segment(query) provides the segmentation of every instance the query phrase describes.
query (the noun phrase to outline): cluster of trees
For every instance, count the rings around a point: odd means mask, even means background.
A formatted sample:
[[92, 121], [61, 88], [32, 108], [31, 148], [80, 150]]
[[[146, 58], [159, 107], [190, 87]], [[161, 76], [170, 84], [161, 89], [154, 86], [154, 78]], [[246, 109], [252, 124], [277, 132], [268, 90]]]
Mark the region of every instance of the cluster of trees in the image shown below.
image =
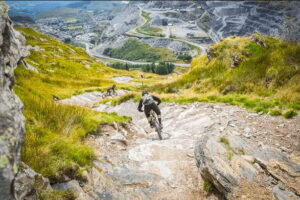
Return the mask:
[[140, 69], [144, 72], [149, 72], [158, 74], [163, 75], [169, 74], [173, 72], [175, 67], [175, 65], [171, 63], [163, 62], [159, 62], [161, 63], [155, 64], [156, 63], [141, 65], [136, 65], [125, 63], [113, 63], [109, 65], [109, 66], [113, 68], [126, 70], [135, 69]]
[[135, 65], [126, 63], [122, 63], [119, 62], [115, 63], [108, 64], [108, 66], [116, 69], [128, 70], [133, 69], [141, 69], [143, 65]]
[[142, 68], [142, 71], [146, 72], [150, 72], [162, 75], [164, 75], [172, 73], [174, 71], [175, 65], [171, 63], [165, 62], [161, 62], [157, 64], [153, 63], [148, 65], [144, 65]]
[[192, 60], [192, 56], [188, 54], [185, 54], [181, 53], [177, 55], [177, 59], [187, 61], [191, 61]]

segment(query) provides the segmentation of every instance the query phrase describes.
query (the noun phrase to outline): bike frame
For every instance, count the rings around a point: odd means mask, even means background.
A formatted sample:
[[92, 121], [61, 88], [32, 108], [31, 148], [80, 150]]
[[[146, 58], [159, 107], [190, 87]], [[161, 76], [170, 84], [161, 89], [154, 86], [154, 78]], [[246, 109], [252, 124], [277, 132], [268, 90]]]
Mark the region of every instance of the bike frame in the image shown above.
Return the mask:
[[162, 140], [162, 136], [161, 132], [162, 130], [157, 117], [156, 113], [152, 110], [150, 111], [151, 121], [155, 128], [155, 132], [156, 131], [158, 135], [160, 140]]

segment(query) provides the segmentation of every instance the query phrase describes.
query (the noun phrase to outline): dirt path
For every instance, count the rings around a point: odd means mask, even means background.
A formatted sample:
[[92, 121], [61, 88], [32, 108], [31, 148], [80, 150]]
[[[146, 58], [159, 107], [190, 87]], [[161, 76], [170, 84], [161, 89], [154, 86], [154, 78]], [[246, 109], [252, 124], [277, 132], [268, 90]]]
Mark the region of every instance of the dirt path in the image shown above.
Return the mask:
[[117, 92], [112, 96], [107, 96], [106, 97], [105, 92], [96, 91], [83, 93], [81, 94], [75, 95], [70, 98], [58, 100], [57, 102], [62, 104], [66, 104], [80, 106], [86, 107], [90, 108], [94, 106], [95, 103], [97, 103], [102, 100], [108, 98], [113, 98], [117, 96], [123, 95], [127, 93], [127, 90], [124, 90], [120, 89], [115, 91]]
[[[163, 115], [164, 132], [162, 141], [158, 140], [156, 133], [151, 130], [143, 114], [136, 110], [137, 104], [132, 102], [127, 102], [115, 107], [103, 106], [94, 109], [100, 111], [115, 112], [121, 115], [131, 116], [133, 120], [133, 125], [134, 133], [130, 135], [123, 134], [127, 145], [122, 145], [119, 143], [114, 143], [107, 149], [101, 148], [101, 154], [105, 153], [111, 159], [110, 161], [114, 166], [122, 165], [127, 169], [123, 172], [128, 175], [128, 183], [124, 184], [121, 183], [122, 176], [112, 172], [114, 179], [119, 182], [118, 187], [121, 193], [128, 191], [128, 187], [132, 191], [135, 199], [219, 199], [213, 195], [208, 198], [203, 190], [203, 181], [197, 168], [194, 156], [195, 144], [202, 136], [206, 135], [212, 137], [222, 133], [226, 134], [233, 133], [240, 136], [245, 139], [261, 145], [266, 145], [286, 151], [294, 156], [299, 156], [299, 144], [295, 144], [295, 140], [300, 141], [299, 134], [300, 127], [299, 123], [299, 117], [291, 120], [287, 120], [279, 117], [264, 116], [249, 112], [241, 108], [222, 104], [218, 104], [196, 103], [185, 106], [176, 104], [162, 104], [161, 108]], [[278, 139], [278, 130], [291, 136]], [[111, 142], [111, 138], [116, 136], [110, 136], [106, 139], [101, 138], [102, 144]], [[141, 173], [142, 179], [135, 180], [136, 173]], [[286, 126], [286, 130], [280, 130]], [[132, 183], [131, 178], [134, 179]], [[155, 179], [151, 176], [154, 175]]]
[[[139, 113], [136, 108], [136, 103], [130, 102], [111, 108], [103, 108], [103, 106], [94, 109], [100, 111], [115, 112], [121, 115], [131, 116], [133, 120], [133, 124], [136, 134], [132, 138], [128, 138], [128, 146], [126, 146], [126, 151], [122, 154], [110, 151], [106, 152], [118, 163], [121, 159], [129, 169], [133, 171], [137, 170], [148, 176], [155, 175], [155, 182], [150, 176], [148, 180], [144, 180], [138, 184], [143, 185], [150, 182], [149, 188], [150, 196], [143, 197], [139, 192], [135, 193], [141, 199], [201, 199], [204, 194], [201, 187], [202, 182], [195, 163], [194, 156], [194, 144], [198, 137], [212, 125], [213, 121], [208, 117], [204, 115], [195, 115], [198, 110], [186, 109], [178, 105], [166, 104], [161, 107], [164, 114], [164, 140], [160, 141], [156, 133], [151, 130], [145, 118], [143, 113]], [[177, 116], [176, 123], [173, 116]], [[193, 125], [188, 120], [193, 120]], [[197, 133], [192, 131], [198, 129]], [[190, 127], [193, 126], [193, 130]]]
[[[211, 153], [221, 151], [219, 137], [229, 137], [232, 150], [237, 145], [243, 145], [243, 155], [235, 155], [236, 151], [234, 149], [233, 160], [225, 158], [225, 162], [235, 162], [241, 158], [248, 159], [248, 147], [250, 147], [249, 154], [261, 149], [262, 155], [269, 152], [263, 149], [273, 148], [283, 156], [293, 157], [292, 166], [295, 170], [294, 175], [299, 173], [300, 165], [299, 161], [300, 151], [300, 116], [290, 120], [279, 117], [274, 117], [253, 113], [241, 108], [223, 104], [195, 103], [187, 105], [181, 105], [170, 103], [164, 103], [160, 106], [162, 112], [164, 128], [163, 133], [164, 140], [158, 140], [157, 134], [150, 128], [143, 113], [137, 112], [137, 103], [131, 102], [126, 102], [114, 107], [102, 104], [92, 109], [98, 111], [115, 112], [120, 115], [132, 116], [132, 124], [122, 125], [105, 126], [101, 132], [102, 136], [90, 136], [86, 142], [95, 149], [99, 159], [93, 163], [95, 167], [90, 176], [90, 189], [85, 195], [81, 199], [158, 199], [175, 200], [189, 199], [193, 200], [208, 199], [220, 199], [212, 193], [208, 197], [203, 189], [204, 183], [197, 167], [194, 155], [196, 142], [204, 136], [210, 138], [216, 138], [216, 150], [210, 150]], [[277, 184], [280, 178], [275, 183], [268, 186], [269, 195], [266, 199], [275, 199], [269, 196], [281, 196], [285, 199], [284, 194]], [[296, 178], [296, 186], [288, 185], [296, 191], [299, 190]], [[220, 171], [228, 169], [224, 166], [216, 170]], [[246, 176], [252, 177], [251, 173], [247, 171]], [[210, 159], [218, 158], [219, 153]], [[234, 169], [235, 164], [228, 164]], [[245, 194], [248, 200], [256, 197], [250, 198]], [[256, 146], [247, 146], [248, 143]], [[230, 138], [236, 138], [233, 142]], [[251, 164], [256, 167], [255, 163]]]

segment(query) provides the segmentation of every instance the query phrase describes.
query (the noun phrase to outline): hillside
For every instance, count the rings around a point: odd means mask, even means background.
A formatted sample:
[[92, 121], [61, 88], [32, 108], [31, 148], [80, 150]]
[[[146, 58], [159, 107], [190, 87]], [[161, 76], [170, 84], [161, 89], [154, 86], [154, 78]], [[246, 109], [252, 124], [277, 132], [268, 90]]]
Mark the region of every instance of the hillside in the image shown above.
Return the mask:
[[[25, 60], [30, 70], [25, 69], [21, 63], [15, 72], [16, 78], [16, 83], [14, 90], [24, 104], [24, 114], [26, 118], [26, 134], [21, 156], [23, 161], [37, 172], [50, 179], [51, 183], [61, 182], [62, 175], [67, 173], [70, 178], [80, 179], [82, 171], [87, 168], [91, 167], [91, 163], [94, 158], [94, 154], [93, 149], [85, 145], [84, 139], [87, 134], [96, 134], [99, 128], [99, 124], [111, 122], [125, 122], [130, 118], [100, 112], [96, 112], [89, 109], [73, 106], [64, 105], [56, 103], [52, 98], [63, 98], [89, 91], [102, 91], [109, 85], [115, 83], [110, 79], [117, 75], [125, 75], [134, 77], [138, 77], [137, 73], [117, 70], [107, 67], [88, 56], [82, 49], [65, 44], [55, 39], [27, 28], [17, 28], [26, 37], [27, 45], [30, 45], [30, 55]], [[56, 195], [45, 191], [40, 191], [41, 198], [49, 199], [51, 195]], [[130, 84], [117, 84], [118, 88], [130, 89]], [[55, 198], [64, 199], [65, 193], [57, 193], [62, 196]]]
[[[98, 137], [88, 137], [88, 141], [95, 149], [99, 158], [106, 161], [94, 162], [95, 166], [100, 167], [102, 178], [96, 175], [93, 184], [94, 191], [89, 193], [104, 193], [112, 199], [118, 199], [125, 196], [129, 199], [167, 199], [256, 200], [294, 200], [299, 199], [300, 190], [299, 185], [300, 154], [299, 134], [300, 126], [299, 122], [300, 116], [295, 116], [299, 106], [299, 46], [276, 39], [258, 34], [247, 37], [230, 37], [211, 47], [206, 56], [195, 59], [190, 70], [176, 79], [162, 80], [159, 84], [148, 87], [159, 97], [163, 97], [163, 103], [159, 106], [162, 113], [163, 126], [162, 135], [163, 140], [159, 140], [156, 132], [150, 128], [144, 114], [137, 111], [137, 102], [126, 100], [135, 98], [133, 94], [124, 100], [101, 101], [93, 105], [93, 109], [132, 117], [132, 122], [129, 129], [112, 126], [105, 130], [104, 136]], [[81, 102], [80, 95], [65, 100]], [[113, 140], [117, 136], [122, 139], [117, 142]], [[281, 114], [285, 117], [271, 116]], [[240, 106], [248, 108], [243, 110]]]
[[[28, 28], [15, 28], [7, 15], [8, 8], [0, 2], [0, 81], [0, 199], [11, 200], [17, 199], [36, 200], [76, 200], [163, 199], [258, 200], [294, 200], [300, 198], [300, 116], [296, 116], [300, 106], [299, 46], [281, 40], [256, 33], [250, 36], [241, 37], [231, 36], [210, 47], [204, 56], [194, 59], [191, 68], [181, 74], [170, 74], [163, 76], [153, 74], [113, 69], [102, 64], [107, 61], [90, 57], [93, 49], [86, 43], [86, 50], [66, 44]], [[120, 35], [137, 39], [128, 39], [132, 44], [117, 42], [117, 46], [107, 44], [112, 53], [134, 59], [166, 59], [175, 55], [165, 49], [157, 50], [158, 46], [142, 44], [142, 40], [162, 41], [160, 37], [131, 35], [135, 29], [155, 33], [154, 27], [163, 26], [162, 31], [169, 30], [166, 39], [180, 45], [179, 41], [204, 50], [202, 44], [206, 37], [197, 39], [191, 34], [199, 31], [194, 18], [202, 14], [193, 2], [158, 2], [159, 9], [150, 9], [157, 2], [150, 2], [148, 6], [137, 3], [132, 10], [134, 16], [129, 16], [124, 12], [113, 20], [123, 22], [111, 33], [117, 41]], [[137, 109], [141, 91], [147, 89], [163, 100], [159, 106], [162, 117], [162, 126], [157, 121], [155, 129], [151, 127], [144, 113]], [[157, 65], [147, 65], [150, 71], [158, 73], [164, 66], [171, 72], [175, 65], [161, 63]], [[235, 9], [215, 9], [226, 15], [245, 3], [237, 2]], [[111, 96], [105, 93], [106, 87], [116, 83], [116, 90]], [[148, 13], [143, 24], [139, 19], [143, 12]], [[160, 20], [162, 16], [174, 19], [166, 26], [166, 20]], [[73, 3], [74, 9], [87, 3]], [[177, 27], [181, 30], [175, 38], [173, 34]], [[176, 27], [174, 18], [178, 18], [181, 25]], [[189, 37], [191, 41], [182, 39], [177, 37]], [[186, 51], [177, 56], [186, 57]], [[214, 5], [207, 1], [200, 4]], [[224, 27], [228, 25], [224, 17]], [[168, 12], [171, 7], [175, 12]], [[129, 68], [127, 63], [122, 68]], [[130, 3], [122, 8], [130, 7]], [[71, 22], [76, 20], [66, 19]]]
[[158, 85], [158, 91], [166, 92], [171, 96], [182, 102], [202, 101], [223, 102], [229, 103], [233, 105], [240, 105], [258, 112], [270, 113], [276, 115], [280, 115], [282, 111], [289, 111], [288, 113], [293, 113], [290, 109], [300, 110], [300, 60], [299, 56], [300, 52], [300, 46], [282, 41], [274, 38], [265, 36], [256, 33], [249, 37], [230, 37], [225, 39], [220, 43], [212, 46], [209, 50], [207, 56], [203, 56], [193, 60], [191, 69], [187, 73], [168, 83]]

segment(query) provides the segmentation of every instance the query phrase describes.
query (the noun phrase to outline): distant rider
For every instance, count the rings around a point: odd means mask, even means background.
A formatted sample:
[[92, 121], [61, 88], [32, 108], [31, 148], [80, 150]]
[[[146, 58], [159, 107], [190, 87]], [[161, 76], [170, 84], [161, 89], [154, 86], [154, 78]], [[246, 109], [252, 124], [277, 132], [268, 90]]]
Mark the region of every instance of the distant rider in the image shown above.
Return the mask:
[[150, 111], [152, 110], [156, 113], [161, 127], [162, 127], [161, 116], [161, 112], [158, 106], [161, 102], [161, 99], [155, 96], [151, 95], [146, 91], [143, 91], [142, 93], [142, 97], [140, 101], [138, 106], [138, 110], [141, 112], [143, 112], [142, 110], [142, 106], [144, 106], [144, 112], [146, 116], [151, 127], [152, 129], [154, 126], [152, 123], [152, 119], [150, 115]]
[[107, 95], [110, 96], [115, 93], [115, 89], [116, 85], [114, 83], [113, 85], [107, 88]]

